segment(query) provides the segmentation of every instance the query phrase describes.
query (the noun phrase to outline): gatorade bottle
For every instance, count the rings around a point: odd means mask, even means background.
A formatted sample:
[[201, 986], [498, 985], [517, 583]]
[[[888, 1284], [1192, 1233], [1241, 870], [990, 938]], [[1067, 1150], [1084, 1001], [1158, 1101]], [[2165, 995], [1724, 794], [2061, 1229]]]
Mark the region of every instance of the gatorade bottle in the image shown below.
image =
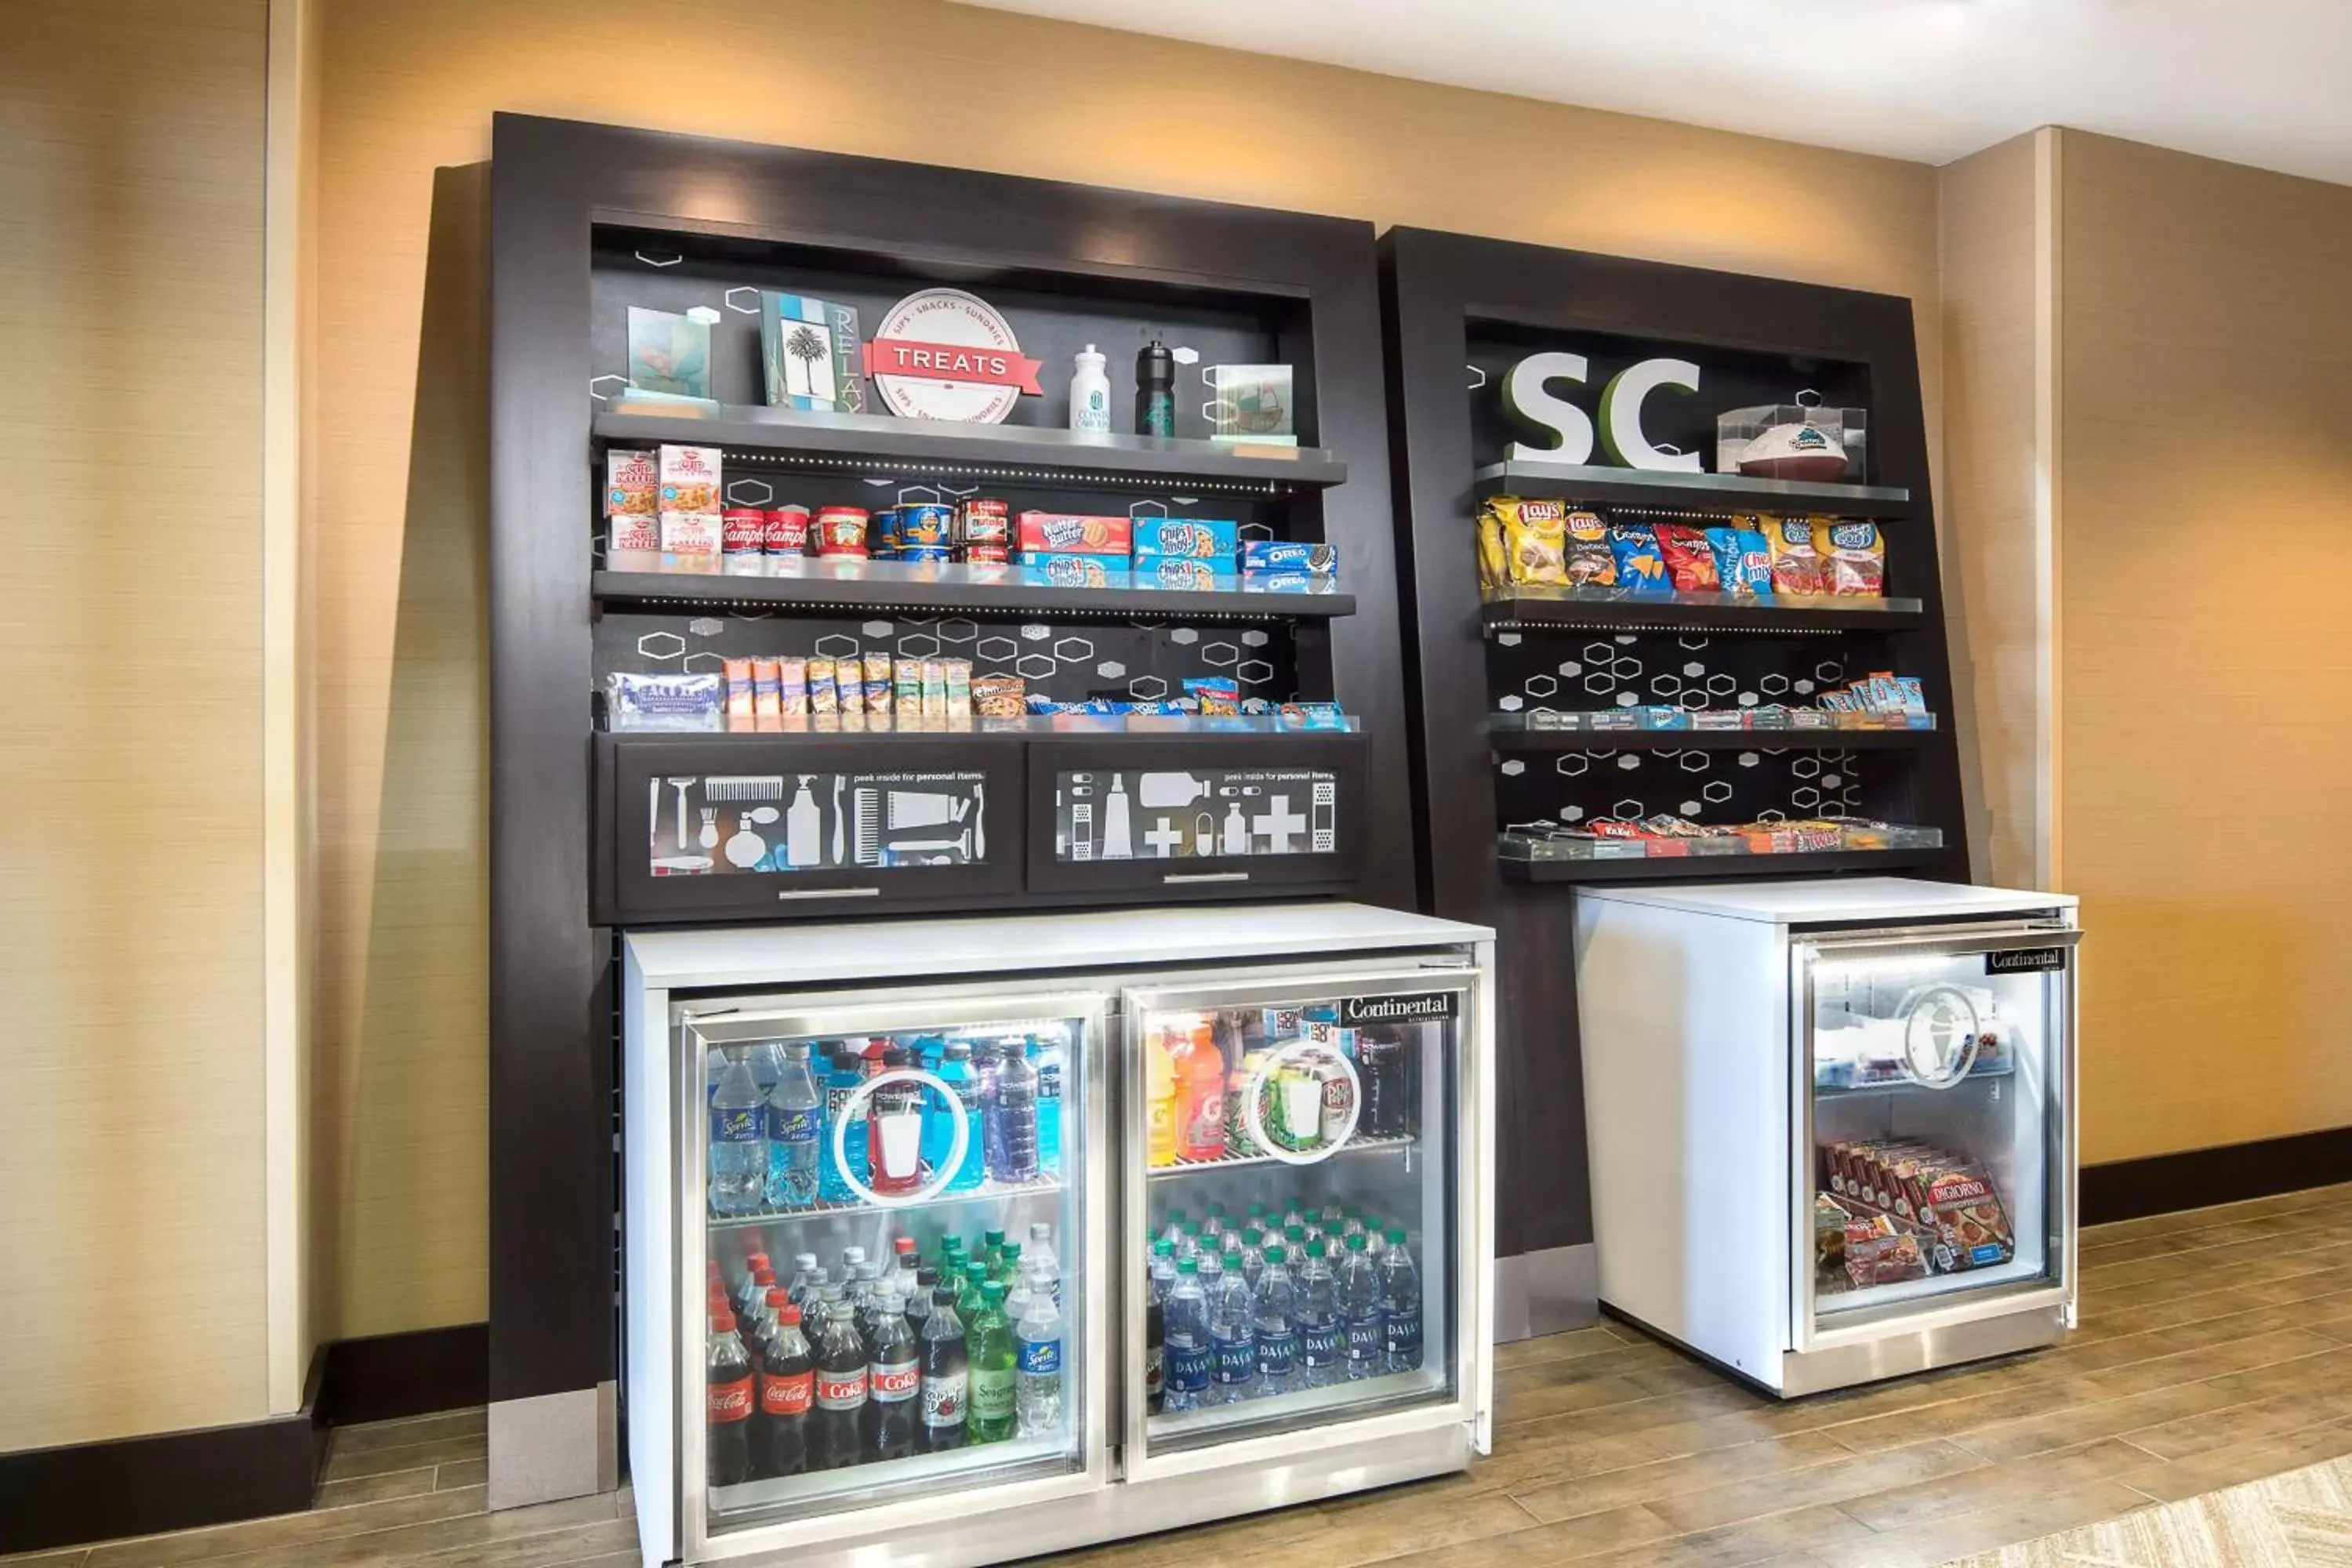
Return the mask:
[[1177, 1072], [1170, 1036], [1157, 1033], [1148, 1039], [1144, 1047], [1145, 1086], [1148, 1128], [1148, 1163], [1154, 1168], [1171, 1165], [1176, 1160], [1178, 1111]]
[[708, 1422], [707, 1459], [708, 1483], [713, 1487], [737, 1485], [751, 1477], [749, 1426], [755, 1400], [753, 1376], [748, 1354], [736, 1333], [732, 1314], [714, 1310], [709, 1320], [707, 1418]]
[[1213, 1161], [1223, 1156], [1226, 1148], [1223, 1104], [1227, 1073], [1224, 1060], [1205, 1019], [1193, 1031], [1188, 1047], [1177, 1064], [1178, 1083], [1176, 1140], [1176, 1154], [1185, 1161]]

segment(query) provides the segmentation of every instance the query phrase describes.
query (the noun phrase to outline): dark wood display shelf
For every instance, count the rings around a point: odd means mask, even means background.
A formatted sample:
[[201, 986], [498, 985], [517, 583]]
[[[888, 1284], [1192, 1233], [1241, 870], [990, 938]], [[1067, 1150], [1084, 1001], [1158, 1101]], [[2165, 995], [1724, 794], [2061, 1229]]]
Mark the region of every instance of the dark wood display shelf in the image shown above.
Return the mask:
[[1105, 587], [1090, 588], [1014, 583], [952, 583], [925, 576], [887, 577], [877, 573], [850, 578], [597, 571], [592, 578], [592, 598], [606, 605], [694, 605], [805, 608], [819, 611], [919, 611], [929, 615], [961, 613], [976, 617], [1044, 614], [1061, 623], [1089, 619], [1197, 621], [1323, 620], [1350, 616], [1357, 607], [1352, 595]]
[[762, 407], [729, 406], [714, 418], [599, 412], [592, 420], [592, 437], [600, 445], [691, 444], [721, 447], [732, 465], [748, 465], [751, 473], [730, 473], [736, 479], [797, 470], [881, 478], [919, 476], [984, 484], [1167, 490], [1183, 486], [1204, 493], [1268, 497], [1337, 486], [1347, 479], [1346, 465], [1328, 451], [1314, 447], [1244, 449], [1204, 440], [1079, 433], [1045, 427], [998, 425], [956, 425], [872, 415], [783, 414]]
[[1790, 877], [1837, 871], [1874, 872], [1924, 869], [1939, 867], [1953, 851], [1948, 848], [1866, 851], [1830, 851], [1775, 855], [1670, 857], [1633, 859], [1527, 861], [1497, 857], [1503, 880], [1522, 883], [1591, 883], [1669, 880], [1709, 881], [1742, 878]]
[[1832, 604], [1688, 594], [1626, 595], [1614, 590], [1523, 589], [1486, 600], [1482, 606], [1482, 621], [1488, 631], [1559, 627], [1633, 631], [1646, 630], [1782, 636], [1865, 631], [1894, 632], [1917, 629], [1927, 624], [1924, 607], [1918, 600], [1895, 598]]
[[1485, 466], [1475, 471], [1475, 494], [1480, 500], [1500, 495], [1539, 497], [1592, 505], [1638, 507], [1727, 514], [1803, 512], [1888, 521], [1906, 521], [1916, 515], [1908, 489], [1766, 479], [1736, 475], [1648, 470], [1522, 459]]
[[1706, 750], [1771, 751], [1783, 749], [1844, 750], [1912, 749], [1928, 747], [1948, 732], [1941, 730], [1856, 730], [1641, 731], [1528, 730], [1490, 727], [1490, 744], [1496, 752], [1553, 752], [1577, 751], [1650, 751]]

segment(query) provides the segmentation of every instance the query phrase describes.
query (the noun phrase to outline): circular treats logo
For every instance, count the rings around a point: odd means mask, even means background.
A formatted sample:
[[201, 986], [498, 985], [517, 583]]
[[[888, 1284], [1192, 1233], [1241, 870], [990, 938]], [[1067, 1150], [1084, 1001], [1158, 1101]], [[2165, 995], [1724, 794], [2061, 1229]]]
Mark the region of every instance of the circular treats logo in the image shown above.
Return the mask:
[[909, 295], [888, 310], [864, 348], [865, 369], [891, 413], [905, 417], [992, 424], [1005, 420], [1022, 394], [1043, 395], [1037, 378], [1042, 362], [1023, 356], [1011, 325], [1003, 315], [978, 297], [956, 289], [932, 289]]

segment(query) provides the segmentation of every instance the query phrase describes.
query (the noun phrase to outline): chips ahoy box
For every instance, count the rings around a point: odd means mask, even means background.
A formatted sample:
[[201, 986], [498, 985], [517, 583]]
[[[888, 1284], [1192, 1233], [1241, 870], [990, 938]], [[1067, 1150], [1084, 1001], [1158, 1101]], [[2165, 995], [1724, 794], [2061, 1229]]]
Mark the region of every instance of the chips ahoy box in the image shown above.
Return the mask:
[[1231, 571], [1230, 559], [1236, 552], [1238, 526], [1235, 521], [1146, 516], [1132, 520], [1132, 554], [1137, 558], [1175, 558], [1227, 561], [1223, 570]]

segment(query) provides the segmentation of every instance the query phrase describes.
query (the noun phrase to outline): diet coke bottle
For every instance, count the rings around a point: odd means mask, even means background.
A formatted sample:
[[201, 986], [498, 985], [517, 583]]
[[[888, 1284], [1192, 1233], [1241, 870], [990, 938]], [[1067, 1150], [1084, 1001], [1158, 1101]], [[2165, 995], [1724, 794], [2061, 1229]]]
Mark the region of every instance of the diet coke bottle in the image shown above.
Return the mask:
[[814, 1471], [847, 1467], [859, 1463], [863, 1422], [869, 1392], [867, 1356], [847, 1300], [830, 1300], [814, 1359], [813, 1425], [809, 1428], [808, 1468]]
[[904, 1302], [894, 1293], [886, 1292], [874, 1324], [870, 1363], [866, 1457], [876, 1460], [908, 1457], [915, 1451], [920, 1370], [919, 1347], [904, 1318]]

